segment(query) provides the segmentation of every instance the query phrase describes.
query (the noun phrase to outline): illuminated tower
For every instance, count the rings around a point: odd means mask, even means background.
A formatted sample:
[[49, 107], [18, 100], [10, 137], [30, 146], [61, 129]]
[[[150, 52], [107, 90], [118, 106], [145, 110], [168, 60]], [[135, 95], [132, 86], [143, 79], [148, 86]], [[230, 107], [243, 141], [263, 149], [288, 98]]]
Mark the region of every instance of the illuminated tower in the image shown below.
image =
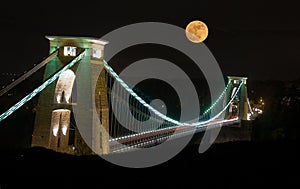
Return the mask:
[[229, 109], [226, 116], [227, 118], [230, 117], [238, 116], [241, 120], [249, 120], [248, 116], [250, 112], [248, 104], [247, 82], [247, 77], [240, 77], [232, 76], [228, 76], [228, 79], [230, 83], [229, 88], [229, 94], [227, 94], [228, 100], [232, 98], [239, 86], [242, 82], [242, 85], [236, 97], [232, 102], [229, 107]]
[[[68, 37], [46, 36], [50, 43], [50, 53], [57, 52], [57, 56], [48, 63], [47, 63], [44, 74], [44, 81], [51, 76], [83, 54], [83, 58], [73, 66], [62, 73], [56, 82], [54, 82], [46, 88], [40, 93], [37, 110], [35, 124], [32, 139], [32, 146], [40, 146], [60, 152], [75, 154], [89, 154], [94, 153], [105, 154], [109, 153], [109, 144], [108, 140], [109, 118], [106, 81], [106, 72], [103, 68], [103, 63], [104, 47], [108, 42], [99, 39], [84, 37]], [[74, 116], [74, 108], [80, 110], [80, 114], [76, 115], [78, 119], [84, 120], [84, 131], [81, 132]], [[93, 100], [96, 105], [96, 113], [92, 111], [93, 107]], [[99, 118], [100, 124], [95, 124], [95, 118]], [[101, 74], [96, 74], [98, 70], [102, 70]], [[80, 97], [81, 103], [77, 102]], [[92, 145], [94, 152], [90, 148]]]

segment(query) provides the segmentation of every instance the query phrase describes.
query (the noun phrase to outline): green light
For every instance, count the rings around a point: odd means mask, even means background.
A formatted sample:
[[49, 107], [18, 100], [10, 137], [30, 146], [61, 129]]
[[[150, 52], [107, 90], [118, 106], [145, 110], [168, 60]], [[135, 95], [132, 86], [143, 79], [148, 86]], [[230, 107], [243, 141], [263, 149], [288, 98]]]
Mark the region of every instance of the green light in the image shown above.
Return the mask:
[[[214, 117], [209, 119], [209, 120], [191, 123], [186, 123], [188, 122], [183, 123], [173, 119], [161, 113], [157, 110], [152, 107], [148, 104], [133, 91], [116, 73], [108, 64], [104, 59], [104, 64], [105, 68], [121, 85], [122, 86], [138, 101], [145, 107], [147, 107], [149, 111], [151, 111], [162, 119], [174, 124], [174, 125], [181, 126], [188, 125], [198, 127], [202, 127], [206, 126], [203, 124], [209, 123], [209, 122], [214, 120], [220, 116], [227, 108], [233, 100], [239, 91], [243, 83], [243, 82], [240, 84], [235, 94], [222, 110], [215, 116]], [[230, 84], [230, 80], [224, 90], [218, 98], [213, 104], [208, 111], [212, 109], [220, 100], [223, 97], [227, 90]]]
[[202, 116], [206, 115], [209, 111], [213, 109], [215, 106], [221, 99], [226, 93], [227, 90], [231, 82], [229, 81], [227, 85], [221, 94], [215, 102], [204, 112]]

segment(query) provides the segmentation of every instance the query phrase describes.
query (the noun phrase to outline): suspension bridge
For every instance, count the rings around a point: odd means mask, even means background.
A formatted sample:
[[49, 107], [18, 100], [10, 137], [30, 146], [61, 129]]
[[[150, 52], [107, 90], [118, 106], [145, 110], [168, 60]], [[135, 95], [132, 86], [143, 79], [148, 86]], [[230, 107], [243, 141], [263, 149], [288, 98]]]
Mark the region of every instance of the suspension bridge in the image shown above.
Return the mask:
[[[104, 59], [104, 47], [108, 42], [100, 39], [84, 37], [46, 36], [50, 43], [50, 55], [32, 69], [8, 85], [0, 91], [0, 98], [40, 69], [44, 67], [43, 83], [21, 99], [4, 112], [0, 112], [0, 122], [8, 117], [33, 98], [38, 95], [38, 103], [32, 140], [32, 146], [42, 146], [60, 152], [75, 154], [91, 154], [91, 147], [96, 153], [107, 154], [126, 151], [138, 148], [154, 146], [168, 139], [181, 137], [198, 132], [203, 132], [208, 128], [227, 125], [240, 124], [242, 120], [249, 120], [252, 113], [247, 94], [247, 77], [233, 77], [229, 76], [227, 85], [220, 93], [218, 98], [196, 119], [182, 122], [161, 113], [135, 92], [130, 85], [123, 80]], [[120, 121], [121, 116], [126, 117], [125, 121]], [[78, 124], [85, 125], [81, 129]], [[93, 104], [88, 100], [93, 99]], [[77, 119], [74, 120], [74, 113]]]

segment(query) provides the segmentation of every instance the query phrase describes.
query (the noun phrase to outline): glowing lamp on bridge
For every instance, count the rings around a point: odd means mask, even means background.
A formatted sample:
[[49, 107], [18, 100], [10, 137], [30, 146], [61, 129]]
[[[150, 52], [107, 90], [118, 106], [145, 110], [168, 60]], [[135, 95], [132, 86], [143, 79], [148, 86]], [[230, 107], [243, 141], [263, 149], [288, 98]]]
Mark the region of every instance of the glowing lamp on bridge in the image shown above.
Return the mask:
[[259, 114], [262, 114], [263, 112], [261, 109], [257, 108], [256, 108], [253, 110]]

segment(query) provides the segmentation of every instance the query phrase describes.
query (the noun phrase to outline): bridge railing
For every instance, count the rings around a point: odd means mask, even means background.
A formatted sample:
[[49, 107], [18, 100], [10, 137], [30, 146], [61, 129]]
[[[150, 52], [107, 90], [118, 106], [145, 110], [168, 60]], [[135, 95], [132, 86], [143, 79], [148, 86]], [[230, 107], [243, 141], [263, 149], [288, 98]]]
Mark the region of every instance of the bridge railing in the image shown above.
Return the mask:
[[[226, 120], [224, 118], [225, 112], [236, 97], [240, 90], [244, 82], [241, 82], [234, 94], [229, 101], [226, 102], [230, 81], [218, 98], [199, 119], [193, 122], [181, 122], [173, 119], [163, 114], [148, 104], [123, 81], [105, 61], [104, 63], [105, 69], [107, 71], [111, 81], [108, 87], [110, 92], [109, 100], [111, 104], [110, 109], [113, 105], [118, 109], [117, 113], [112, 111], [109, 113], [117, 115], [110, 115], [111, 121], [110, 125], [112, 129], [110, 141], [113, 145], [112, 149], [117, 151], [125, 148], [122, 144], [126, 144], [125, 147], [129, 149], [135, 146], [146, 145], [151, 145], [159, 140], [166, 139], [172, 137], [174, 132], [180, 130], [180, 134], [188, 133], [189, 129], [194, 128], [198, 131], [202, 131], [206, 129], [206, 127], [211, 127], [232, 121], [236, 121], [237, 118]], [[142, 120], [144, 116], [153, 122], [151, 126], [145, 127]], [[127, 122], [123, 123], [119, 123], [118, 118], [121, 116], [128, 116]], [[131, 116], [124, 113], [126, 108], [131, 110], [130, 111]], [[122, 124], [126, 124], [126, 128], [131, 130], [126, 133]], [[135, 118], [139, 122], [133, 121]], [[214, 114], [210, 113], [215, 110]], [[133, 131], [140, 131], [138, 132], [131, 132]], [[115, 92], [113, 89], [114, 86]]]

